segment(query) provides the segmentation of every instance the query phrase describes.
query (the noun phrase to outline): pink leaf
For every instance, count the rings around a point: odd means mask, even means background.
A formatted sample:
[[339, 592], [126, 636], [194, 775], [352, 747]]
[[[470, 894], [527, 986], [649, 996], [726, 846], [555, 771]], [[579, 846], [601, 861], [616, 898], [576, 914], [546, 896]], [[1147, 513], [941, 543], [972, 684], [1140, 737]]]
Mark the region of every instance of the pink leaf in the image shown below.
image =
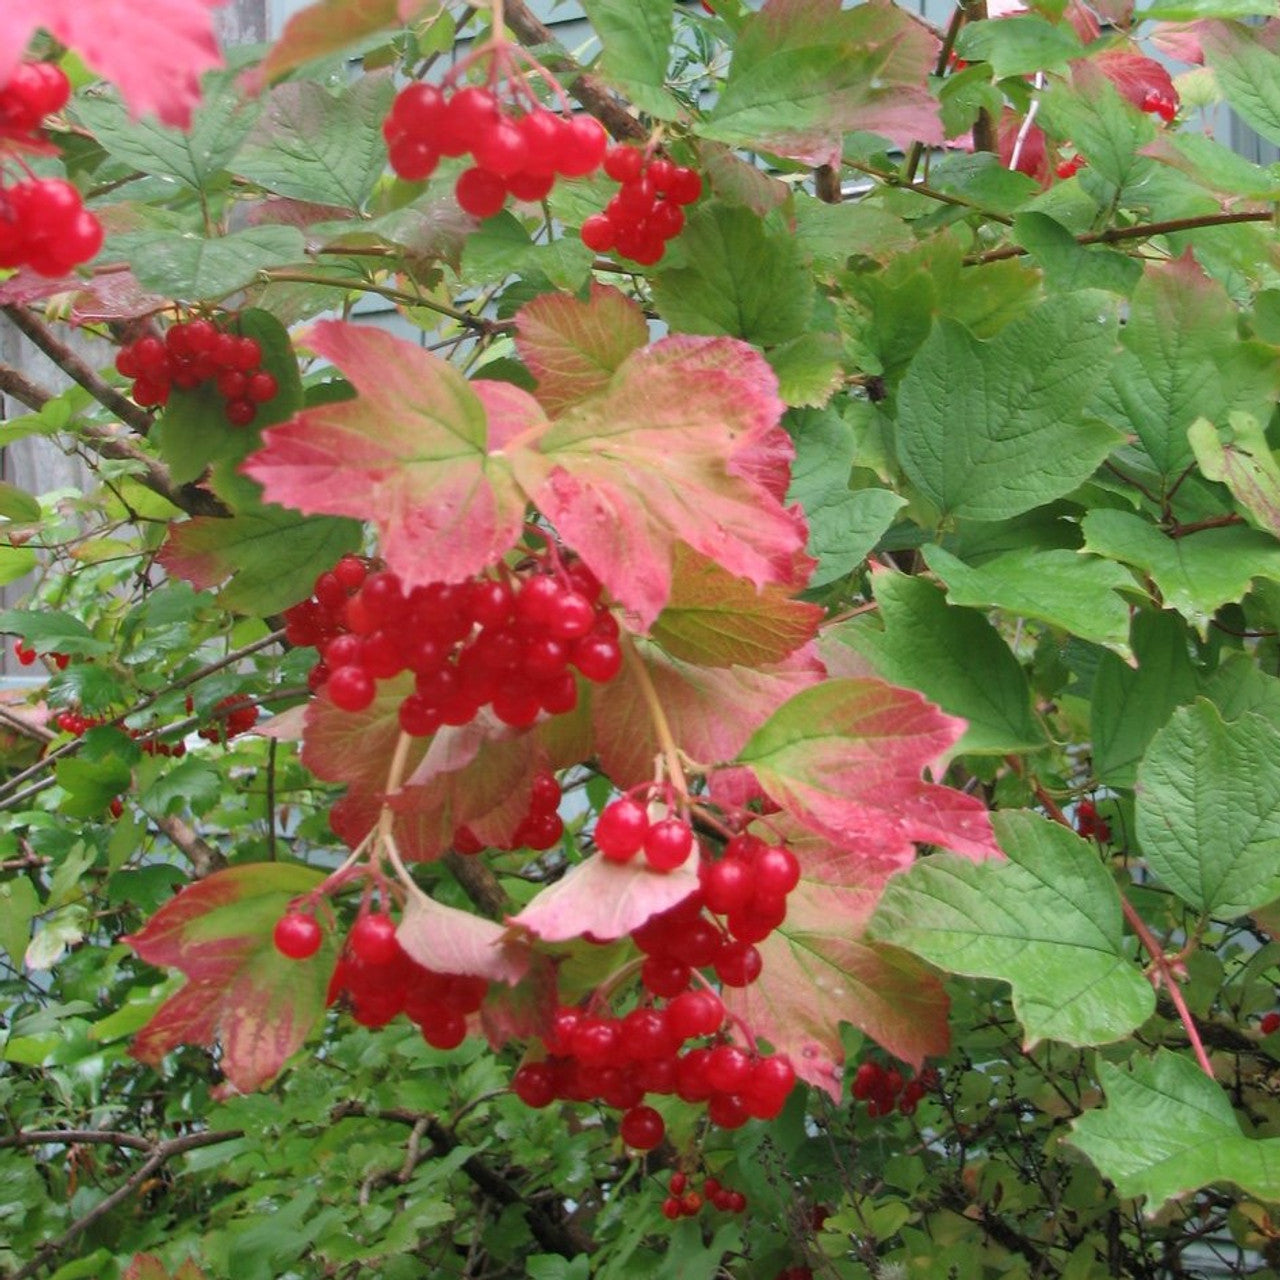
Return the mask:
[[921, 779], [923, 769], [936, 771], [964, 730], [964, 722], [944, 713], [917, 693], [872, 679], [830, 680], [796, 695], [762, 726], [740, 753], [739, 761], [753, 770], [767, 794], [811, 830], [846, 848], [860, 848], [863, 857], [905, 865], [914, 857], [913, 842], [933, 843], [974, 858], [1001, 857], [985, 807], [978, 798]]
[[181, 1044], [222, 1045], [221, 1066], [229, 1082], [241, 1091], [253, 1091], [270, 1081], [301, 1046], [323, 1012], [327, 984], [337, 949], [330, 937], [310, 960], [287, 960], [276, 951], [271, 937], [275, 924], [292, 899], [314, 888], [323, 878], [320, 872], [294, 865], [271, 863], [241, 866], [218, 872], [188, 887], [156, 913], [141, 931], [123, 939], [147, 963], [179, 969], [189, 981], [166, 1000], [133, 1040], [131, 1055], [154, 1065]]
[[204, 71], [223, 64], [210, 12], [226, 0], [167, 0], [162, 4], [139, 4], [134, 0], [32, 0], [0, 6], [0, 84], [7, 80], [37, 28], [42, 28], [79, 53], [92, 70], [116, 84], [134, 116], [153, 113], [165, 124], [185, 129], [200, 95], [199, 78]]
[[[506, 460], [488, 451], [488, 427], [484, 401], [456, 369], [415, 345], [370, 327], [325, 320], [309, 330], [308, 346], [346, 372], [359, 394], [356, 399], [306, 409], [288, 422], [264, 431], [264, 447], [249, 458], [242, 469], [265, 487], [265, 501], [282, 503], [309, 514], [324, 513], [370, 520], [379, 528], [382, 556], [410, 587], [436, 580], [458, 582], [497, 560], [515, 543], [524, 523], [525, 499], [514, 483]], [[512, 389], [502, 392], [502, 408], [510, 414], [518, 403], [534, 417], [541, 413], [532, 399]]]
[[640, 307], [616, 289], [593, 283], [589, 300], [586, 304], [567, 294], [543, 294], [517, 313], [516, 345], [520, 355], [537, 380], [537, 399], [551, 415], [604, 390], [627, 357], [648, 342], [648, 324]]
[[[782, 662], [759, 669], [742, 666], [701, 667], [668, 656], [651, 643], [637, 639], [632, 641], [657, 695], [677, 745], [691, 758], [709, 764], [733, 760], [756, 729], [794, 694], [820, 680], [824, 671], [807, 648]], [[652, 778], [654, 757], [662, 750], [637, 673], [626, 665], [613, 681], [593, 691], [592, 709], [597, 751], [603, 768], [618, 786], [625, 788]]]
[[788, 831], [788, 845], [802, 863], [802, 880], [788, 898], [787, 919], [759, 947], [765, 965], [755, 984], [722, 992], [727, 1008], [778, 1050], [787, 1053], [801, 1078], [840, 1100], [843, 1057], [839, 1025], [846, 1021], [864, 1031], [895, 1056], [918, 1067], [926, 1056], [944, 1053], [948, 1046], [947, 999], [940, 980], [921, 962], [899, 949], [864, 938], [865, 927], [891, 869], [868, 862], [861, 852], [846, 851], [801, 832]]
[[553, 942], [589, 936], [594, 940], [605, 941], [623, 937], [652, 916], [675, 906], [699, 887], [694, 857], [672, 873], [655, 873], [640, 863], [617, 864], [596, 854], [571, 868], [561, 879], [542, 891], [509, 923], [528, 930], [543, 940]]
[[514, 985], [525, 976], [530, 964], [529, 949], [511, 938], [509, 929], [469, 912], [451, 907], [419, 894], [410, 894], [405, 904], [397, 936], [403, 950], [419, 964], [438, 973], [472, 975]]
[[774, 480], [784, 467], [778, 424], [783, 409], [773, 372], [756, 350], [732, 338], [670, 337], [627, 357], [603, 392], [567, 410], [538, 441], [538, 450], [519, 453], [511, 461], [526, 491], [617, 600], [636, 612], [646, 627], [657, 616], [670, 594], [675, 546], [679, 540], [759, 587], [770, 582], [797, 586], [805, 537], [804, 522], [783, 508]]

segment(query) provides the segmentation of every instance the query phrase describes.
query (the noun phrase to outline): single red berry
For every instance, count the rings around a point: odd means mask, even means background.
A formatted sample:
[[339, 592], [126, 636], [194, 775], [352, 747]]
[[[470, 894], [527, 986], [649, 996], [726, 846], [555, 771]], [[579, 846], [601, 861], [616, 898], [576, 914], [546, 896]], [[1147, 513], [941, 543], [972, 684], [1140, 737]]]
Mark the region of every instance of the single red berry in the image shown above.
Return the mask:
[[646, 861], [653, 870], [668, 873], [684, 864], [693, 848], [693, 834], [687, 822], [677, 817], [669, 817], [649, 826], [644, 838], [643, 848]]
[[377, 692], [375, 683], [362, 667], [344, 666], [331, 671], [326, 686], [330, 698], [336, 706], [345, 711], [352, 712], [362, 711], [371, 705]]
[[680, 1197], [673, 1195], [664, 1198], [661, 1207], [662, 1216], [673, 1222], [683, 1216], [683, 1203]]
[[1263, 1015], [1260, 1021], [1260, 1030], [1263, 1035], [1269, 1035], [1280, 1029], [1280, 1012], [1273, 1011]]
[[622, 1139], [627, 1146], [637, 1150], [646, 1151], [651, 1150], [659, 1145], [665, 1133], [665, 1125], [661, 1115], [652, 1107], [641, 1105], [632, 1107], [622, 1118], [620, 1128]]
[[291, 910], [278, 920], [273, 931], [273, 941], [276, 948], [282, 955], [295, 960], [305, 959], [315, 954], [320, 948], [323, 938], [323, 931], [314, 916]]
[[681, 1195], [686, 1191], [688, 1184], [688, 1179], [687, 1174], [682, 1171], [676, 1171], [671, 1176], [669, 1184], [669, 1190], [672, 1195], [677, 1196]]
[[595, 828], [595, 842], [605, 859], [617, 862], [625, 862], [634, 856], [644, 845], [649, 828], [649, 821], [644, 806], [629, 798], [624, 797], [605, 806], [600, 815]]
[[400, 955], [400, 947], [396, 937], [396, 924], [388, 914], [368, 914], [358, 918], [350, 931], [347, 942], [349, 949], [358, 960], [366, 964], [376, 966], [388, 965]]
[[541, 1109], [550, 1105], [556, 1099], [556, 1084], [554, 1070], [546, 1063], [526, 1063], [518, 1069], [512, 1081], [512, 1090], [526, 1106], [536, 1109]]
[[224, 405], [224, 416], [230, 425], [236, 427], [244, 427], [250, 425], [256, 416], [257, 410], [256, 404], [251, 399], [238, 399], [229, 401]]
[[36, 650], [32, 647], [27, 646], [23, 641], [20, 640], [15, 642], [14, 649], [15, 654], [20, 664], [24, 666], [32, 665], [35, 661], [37, 656]]

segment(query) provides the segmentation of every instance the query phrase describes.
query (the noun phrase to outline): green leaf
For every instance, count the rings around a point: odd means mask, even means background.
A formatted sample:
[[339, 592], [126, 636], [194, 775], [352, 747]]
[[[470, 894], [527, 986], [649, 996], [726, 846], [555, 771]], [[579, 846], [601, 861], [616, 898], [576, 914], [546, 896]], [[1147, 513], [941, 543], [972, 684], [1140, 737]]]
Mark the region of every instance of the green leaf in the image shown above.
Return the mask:
[[820, 267], [844, 266], [850, 257], [861, 256], [880, 259], [913, 248], [916, 239], [904, 220], [866, 202], [846, 202], [831, 204], [803, 197], [797, 191], [794, 208], [795, 227], [794, 236], [801, 258]]
[[0, 884], [0, 947], [7, 953], [13, 968], [20, 968], [31, 937], [31, 922], [41, 909], [39, 897], [30, 879], [25, 876], [17, 876]]
[[1139, 187], [1154, 167], [1154, 162], [1137, 152], [1156, 137], [1156, 128], [1149, 117], [1126, 102], [1102, 72], [1082, 60], [1073, 67], [1073, 84], [1055, 83], [1041, 97], [1042, 111], [1046, 128], [1057, 137], [1070, 138], [1076, 150], [1086, 157], [1091, 171], [1114, 185], [1120, 192]]
[[780, 396], [787, 405], [821, 407], [844, 385], [843, 346], [838, 335], [827, 333], [808, 333], [773, 348], [765, 354], [778, 379]]
[[1222, 285], [1208, 276], [1192, 258], [1182, 258], [1148, 268], [1134, 294], [1121, 341], [1123, 350], [1112, 362], [1092, 409], [1117, 429], [1137, 435], [1160, 475], [1172, 484], [1194, 460], [1187, 430], [1199, 416], [1222, 422], [1231, 409], [1252, 413], [1264, 422], [1270, 414], [1280, 376], [1273, 354], [1261, 345], [1236, 339], [1236, 309]]
[[1217, 141], [1198, 133], [1164, 133], [1145, 149], [1146, 154], [1174, 167], [1205, 187], [1217, 193], [1263, 200], [1275, 200], [1280, 197], [1280, 174], [1254, 163]]
[[1229, 425], [1221, 433], [1207, 419], [1198, 419], [1189, 430], [1189, 439], [1201, 470], [1208, 479], [1224, 483], [1257, 526], [1280, 539], [1280, 469], [1266, 439], [1262, 425], [1252, 415], [1234, 412], [1229, 415]]
[[91, 133], [110, 156], [143, 173], [175, 179], [196, 190], [205, 191], [212, 177], [224, 170], [257, 119], [260, 107], [237, 90], [235, 72], [213, 74], [205, 78], [201, 104], [193, 114], [189, 132], [163, 126], [153, 117], [134, 118], [122, 102], [113, 97], [80, 98], [72, 113]]
[[300, 80], [283, 83], [271, 91], [259, 121], [235, 160], [234, 172], [278, 195], [351, 209], [362, 209], [385, 167], [386, 149], [379, 128], [388, 113], [395, 90], [390, 73], [363, 75], [347, 90], [336, 97], [314, 82]]
[[738, 36], [728, 77], [709, 116], [697, 132], [727, 143], [748, 145], [817, 164], [836, 160], [843, 134], [854, 131], [878, 133], [904, 144], [918, 138], [926, 142], [942, 142], [936, 105], [926, 89], [926, 71], [936, 56], [937, 38], [893, 4], [870, 4], [842, 10], [839, 0], [776, 0], [746, 20]]
[[643, 113], [661, 119], [674, 119], [682, 113], [678, 101], [663, 88], [671, 48], [674, 0], [584, 0], [583, 7], [603, 47], [599, 74]]
[[992, 521], [1008, 518], [1070, 492], [1092, 473], [1119, 440], [1118, 432], [1081, 412], [1114, 348], [1114, 299], [1097, 291], [1052, 297], [989, 342], [978, 341], [965, 328], [949, 320], [940, 320], [910, 365], [899, 394], [898, 452], [905, 473], [946, 516]]
[[905, 504], [905, 499], [887, 489], [850, 490], [849, 481], [856, 443], [849, 417], [867, 406], [849, 405], [842, 414], [833, 410], [791, 414], [786, 422], [797, 447], [787, 502], [801, 504], [809, 524], [808, 553], [819, 560], [810, 582], [812, 586], [824, 585], [851, 572], [865, 559]]
[[1125, 254], [1103, 247], [1087, 247], [1080, 245], [1070, 231], [1054, 218], [1039, 212], [1021, 212], [1014, 217], [1013, 238], [1025, 248], [1044, 270], [1046, 283], [1056, 291], [1067, 292], [1083, 289], [1099, 289], [1128, 296], [1142, 277], [1142, 264]]
[[1135, 782], [1137, 766], [1153, 736], [1168, 720], [1174, 709], [1196, 697], [1196, 675], [1189, 656], [1189, 638], [1183, 621], [1175, 613], [1143, 610], [1134, 619], [1132, 645], [1137, 657], [1136, 670], [1111, 652], [1104, 653], [1097, 667], [1092, 692], [1091, 725], [1094, 770], [1101, 781], [1113, 787], [1131, 787]]
[[1039, 749], [1045, 745], [1045, 732], [1034, 714], [1026, 674], [1003, 639], [980, 611], [948, 606], [941, 591], [922, 579], [885, 571], [872, 578], [882, 629], [870, 614], [838, 629], [839, 638], [869, 660], [883, 679], [918, 690], [950, 714], [964, 718], [969, 724], [956, 749], [961, 752], [998, 755]]
[[17, 609], [0, 612], [0, 631], [20, 636], [40, 653], [57, 652], [80, 656], [102, 656], [112, 652], [112, 646], [107, 642], [94, 638], [86, 625], [73, 615], [42, 609]]
[[34, 550], [26, 547], [17, 548], [6, 546], [0, 546], [0, 586], [5, 586], [25, 576], [36, 568], [37, 560]]
[[680, 238], [690, 266], [656, 272], [651, 281], [658, 312], [677, 331], [704, 334], [727, 334], [762, 346], [780, 343], [804, 335], [815, 302], [812, 276], [804, 269], [793, 237], [770, 229], [749, 210], [710, 203], [694, 212]]
[[1010, 614], [1040, 620], [1089, 641], [1104, 645], [1126, 658], [1129, 654], [1129, 606], [1117, 592], [1132, 585], [1132, 575], [1115, 563], [1089, 557], [1072, 550], [1029, 547], [1000, 554], [975, 567], [967, 564], [934, 544], [922, 549], [929, 567], [945, 582], [950, 603], [979, 608], [998, 608]]
[[193, 301], [222, 298], [254, 282], [264, 270], [305, 260], [305, 238], [297, 228], [285, 226], [262, 226], [211, 239], [188, 233], [152, 230], [121, 235], [114, 242], [127, 259], [140, 284], [163, 295]]
[[960, 196], [984, 209], [995, 213], [1012, 214], [1040, 191], [1039, 184], [1026, 174], [1006, 168], [997, 156], [987, 152], [966, 153], [957, 152], [946, 156], [930, 168], [930, 184], [942, 191]]
[[1199, 699], [1192, 706], [1179, 708], [1152, 742], [1138, 770], [1137, 830], [1149, 867], [1180, 897], [1201, 912], [1235, 918], [1280, 896], [1280, 726], [1251, 711], [1227, 723], [1210, 701]]
[[966, 24], [961, 30], [955, 46], [957, 54], [968, 62], [989, 62], [997, 79], [1031, 74], [1040, 71], [1065, 71], [1069, 62], [1081, 56], [1084, 51], [1079, 38], [1068, 24], [1055, 25], [1037, 14], [1015, 13], [995, 21], [981, 21]]
[[199, 815], [206, 812], [223, 797], [224, 780], [218, 771], [208, 760], [188, 758], [164, 770], [138, 797], [139, 804], [149, 813], [164, 816], [189, 810]]
[[1086, 550], [1132, 565], [1151, 577], [1166, 606], [1177, 610], [1204, 635], [1216, 610], [1226, 603], [1240, 601], [1256, 576], [1280, 581], [1280, 543], [1268, 535], [1243, 526], [1208, 528], [1180, 538], [1169, 537], [1142, 516], [1118, 510], [1094, 509], [1083, 520]]
[[71, 757], [60, 760], [56, 767], [57, 783], [69, 793], [62, 805], [63, 811], [75, 817], [96, 817], [106, 810], [112, 799], [128, 789], [132, 780], [130, 767], [118, 757], [112, 756], [94, 761]]
[[173, 525], [160, 559], [166, 569], [204, 590], [222, 586], [218, 599], [226, 609], [264, 617], [306, 598], [317, 573], [345, 553], [359, 551], [363, 532], [358, 521], [324, 516], [306, 516], [282, 506], [269, 505], [226, 519], [200, 517]]
[[1028, 1047], [1047, 1037], [1080, 1046], [1107, 1043], [1126, 1037], [1149, 1017], [1156, 1007], [1153, 989], [1126, 950], [1121, 902], [1115, 883], [1092, 847], [1063, 826], [1027, 813], [1003, 812], [992, 820], [1008, 861], [975, 864], [945, 853], [919, 862], [890, 881], [872, 920], [871, 934], [912, 951], [951, 972], [1009, 982], [1015, 1011], [1025, 1030]]
[[1275, 0], [1166, 0], [1162, 3], [1158, 0], [1154, 4], [1137, 12], [1134, 16], [1136, 21], [1192, 22], [1205, 18], [1240, 18], [1254, 16], [1270, 17], [1280, 15], [1280, 4]]
[[1280, 144], [1280, 53], [1275, 25], [1257, 28], [1232, 21], [1212, 21], [1204, 24], [1201, 37], [1206, 64], [1213, 69], [1218, 83], [1231, 105], [1247, 124], [1272, 143]]
[[1076, 1118], [1069, 1142], [1083, 1152], [1125, 1197], [1147, 1196], [1150, 1213], [1168, 1200], [1213, 1183], [1232, 1182], [1250, 1194], [1270, 1202], [1280, 1199], [1280, 1138], [1252, 1139], [1244, 1136], [1228, 1095], [1191, 1058], [1160, 1048], [1152, 1058], [1134, 1057], [1126, 1069], [1101, 1060], [1097, 1070], [1108, 1104]]
[[38, 522], [42, 516], [41, 508], [38, 500], [26, 491], [6, 482], [0, 482], [0, 518], [20, 523], [31, 523]]

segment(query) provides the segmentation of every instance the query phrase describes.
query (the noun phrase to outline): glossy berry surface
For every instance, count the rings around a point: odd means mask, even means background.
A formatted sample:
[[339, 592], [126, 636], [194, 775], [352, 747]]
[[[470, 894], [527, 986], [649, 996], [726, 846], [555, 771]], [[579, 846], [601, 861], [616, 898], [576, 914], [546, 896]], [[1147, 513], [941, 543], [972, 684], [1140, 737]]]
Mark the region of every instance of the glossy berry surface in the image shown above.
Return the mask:
[[309, 958], [319, 950], [323, 939], [322, 929], [313, 916], [297, 912], [290, 912], [280, 918], [273, 929], [273, 941], [276, 948], [281, 954], [291, 959], [299, 960]]

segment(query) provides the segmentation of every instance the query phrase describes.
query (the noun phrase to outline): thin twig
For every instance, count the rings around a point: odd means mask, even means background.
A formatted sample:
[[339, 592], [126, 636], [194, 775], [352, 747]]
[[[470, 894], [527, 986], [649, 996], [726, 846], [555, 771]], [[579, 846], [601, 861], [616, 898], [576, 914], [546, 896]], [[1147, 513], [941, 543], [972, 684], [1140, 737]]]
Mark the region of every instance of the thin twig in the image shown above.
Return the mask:
[[9, 305], [2, 308], [3, 312], [24, 335], [65, 373], [81, 386], [106, 409], [141, 435], [148, 434], [154, 422], [153, 416], [135, 404], [106, 382], [30, 312], [21, 306]]
[[28, 1280], [39, 1273], [50, 1260], [58, 1256], [69, 1244], [90, 1227], [132, 1196], [169, 1160], [188, 1151], [218, 1144], [243, 1136], [242, 1130], [190, 1134], [151, 1145], [149, 1158], [118, 1188], [73, 1222], [62, 1235], [42, 1246], [30, 1262], [12, 1275], [8, 1280]]

